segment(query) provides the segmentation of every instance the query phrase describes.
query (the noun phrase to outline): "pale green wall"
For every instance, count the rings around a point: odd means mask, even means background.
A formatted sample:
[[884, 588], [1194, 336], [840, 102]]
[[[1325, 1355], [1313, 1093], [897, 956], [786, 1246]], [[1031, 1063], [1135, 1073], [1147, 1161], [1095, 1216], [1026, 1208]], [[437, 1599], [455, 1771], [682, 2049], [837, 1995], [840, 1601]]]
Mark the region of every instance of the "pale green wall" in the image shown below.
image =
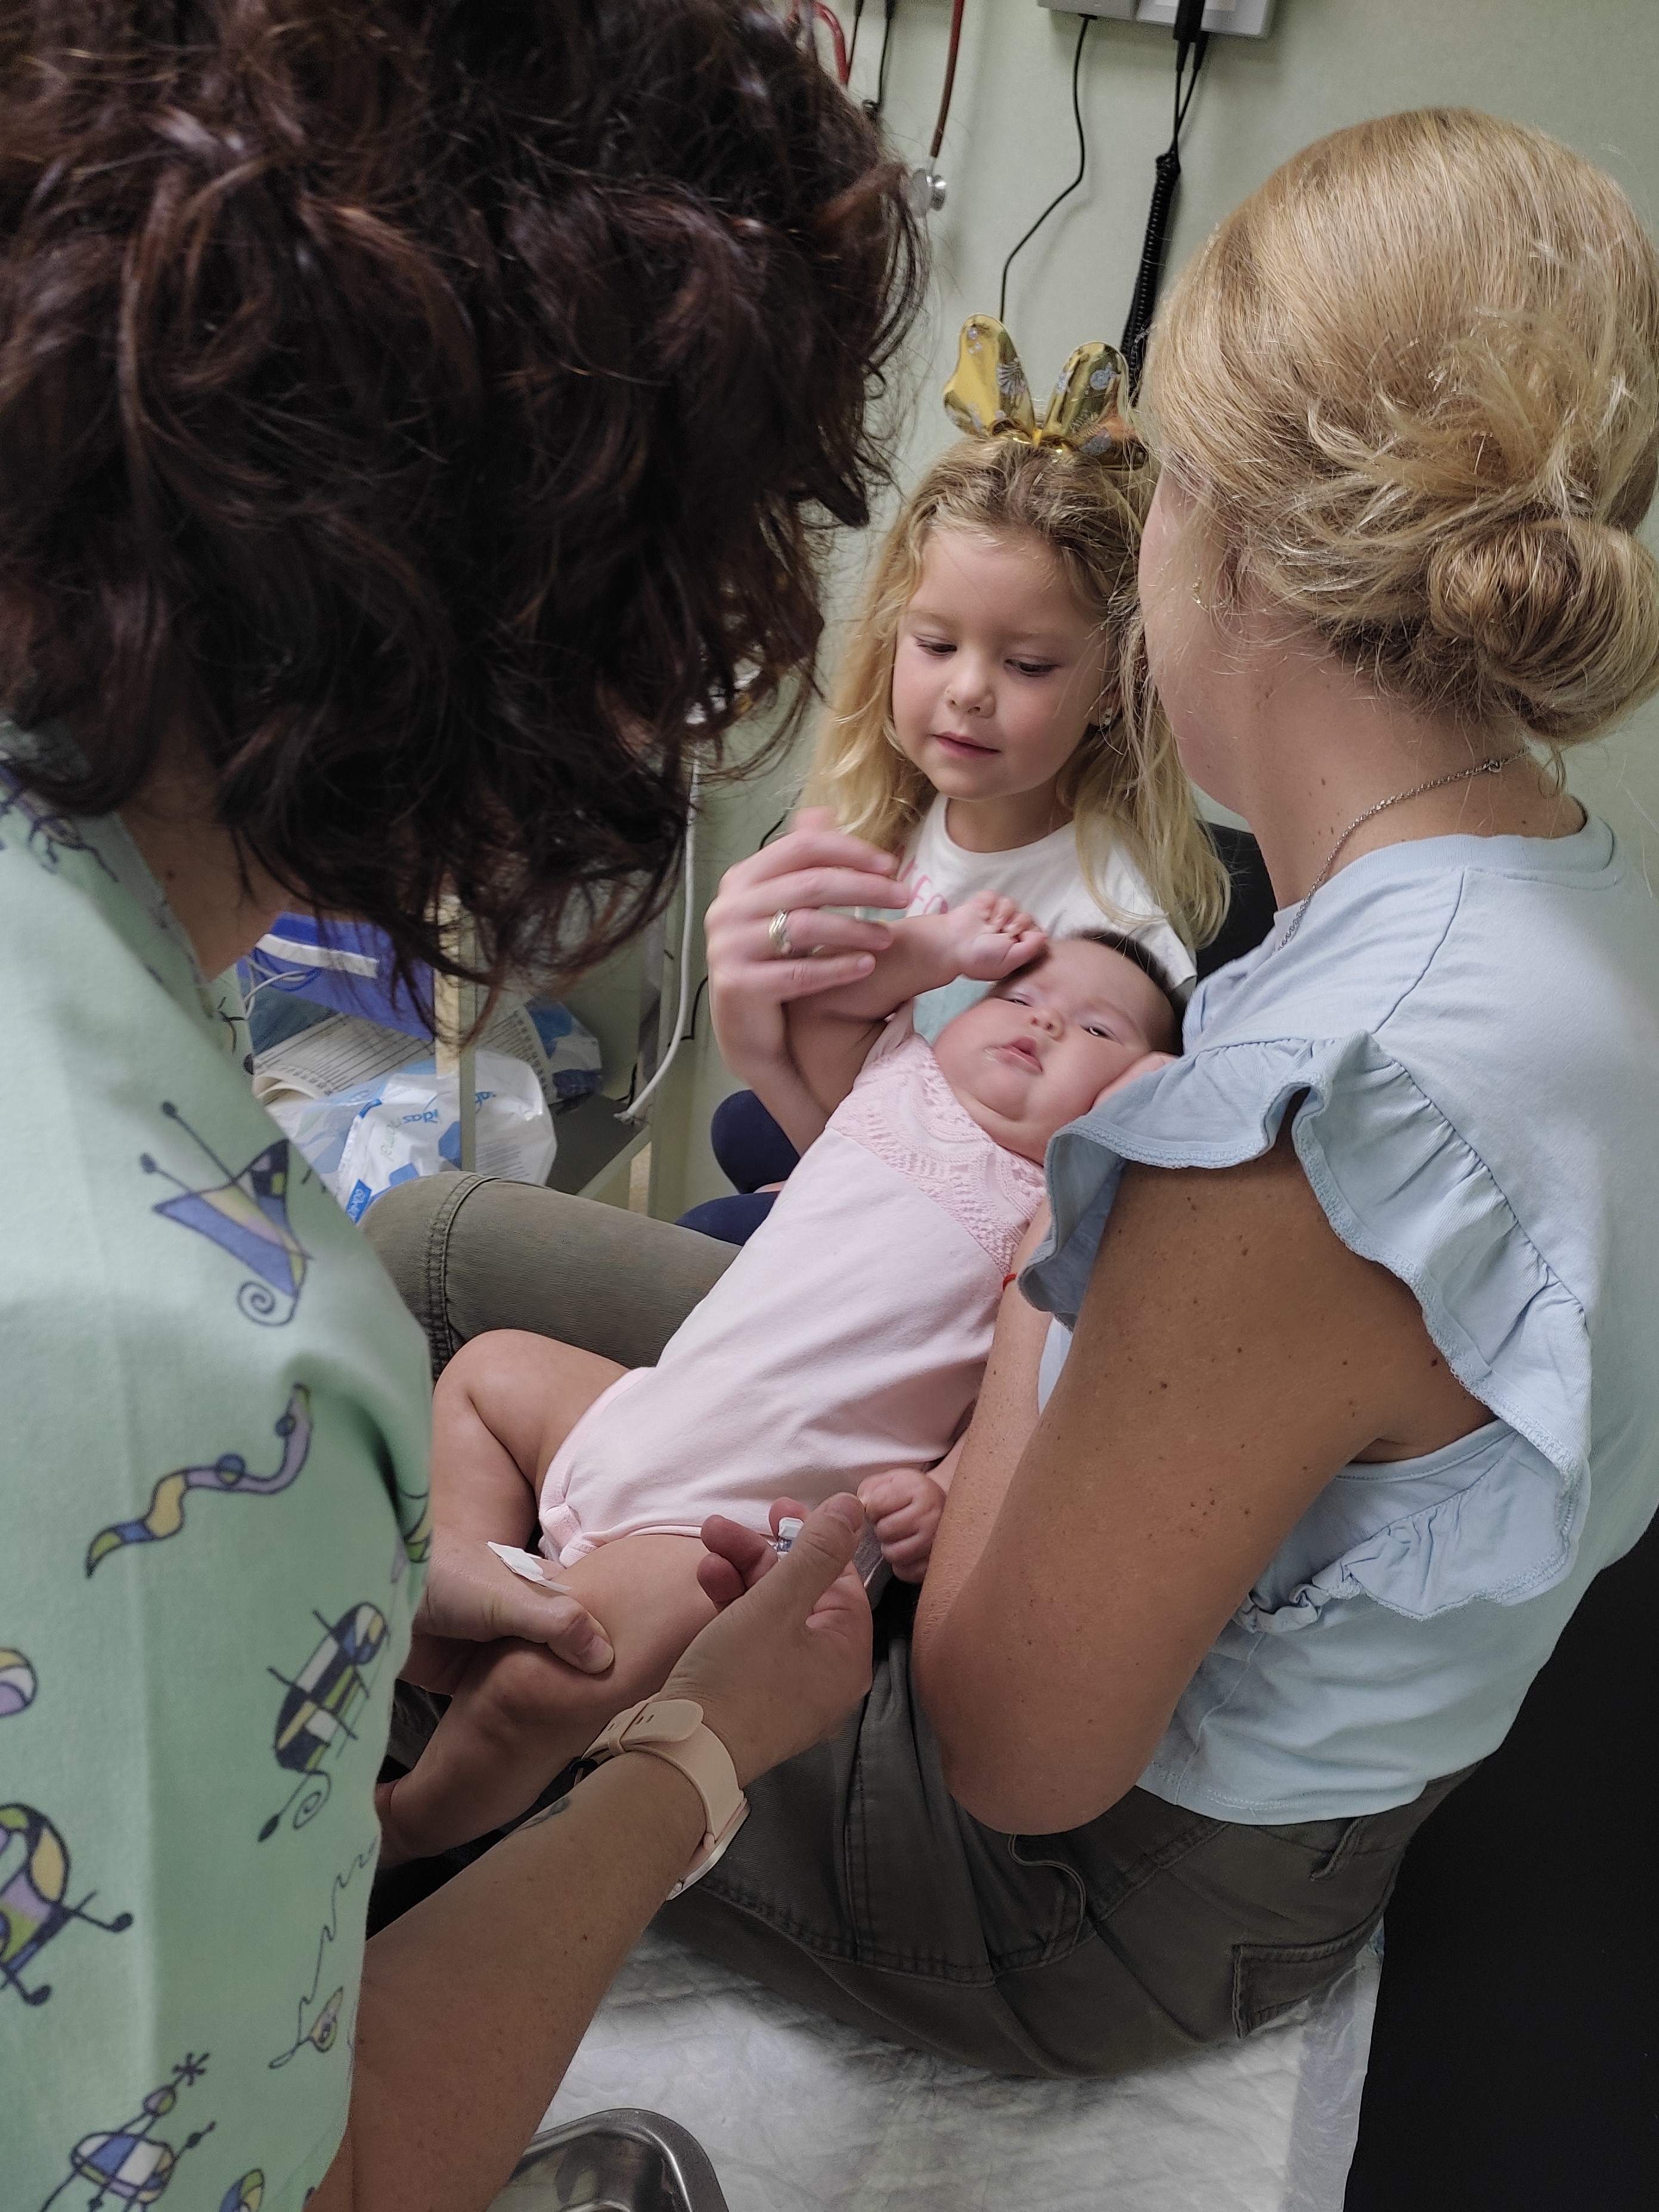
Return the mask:
[[[1279, 0], [1276, 28], [1265, 42], [1214, 39], [1182, 140], [1183, 176], [1168, 265], [1176, 269], [1218, 218], [1290, 153], [1313, 137], [1363, 117], [1428, 102], [1471, 104], [1547, 128], [1610, 168], [1659, 230], [1659, 0]], [[951, 439], [936, 394], [954, 359], [957, 329], [969, 311], [995, 308], [1001, 263], [1011, 244], [1073, 171], [1069, 70], [1079, 19], [1040, 9], [1034, 0], [968, 0], [961, 63], [941, 168], [951, 185], [947, 207], [931, 222], [936, 264], [928, 310], [908, 373], [915, 400], [905, 447], [910, 471]], [[1041, 388], [1073, 345], [1089, 337], [1119, 337], [1139, 252], [1155, 154], [1168, 142], [1174, 52], [1168, 32], [1098, 20], [1090, 32], [1083, 70], [1091, 167], [1085, 185], [1014, 264], [1007, 316], [1034, 383]], [[665, 1215], [725, 1188], [706, 1151], [707, 1111], [730, 1085], [707, 1044], [684, 1051], [656, 1115], [654, 1211]], [[1613, 738], [1575, 757], [1573, 784], [1617, 829], [1659, 883], [1659, 705]], [[886, 113], [896, 149], [908, 161], [922, 159], [936, 109], [951, 0], [898, 0]], [[706, 899], [725, 860], [750, 848], [787, 802], [787, 763], [755, 787], [723, 796], [709, 826], [698, 886]], [[872, 92], [883, 0], [868, 0], [854, 90]]]

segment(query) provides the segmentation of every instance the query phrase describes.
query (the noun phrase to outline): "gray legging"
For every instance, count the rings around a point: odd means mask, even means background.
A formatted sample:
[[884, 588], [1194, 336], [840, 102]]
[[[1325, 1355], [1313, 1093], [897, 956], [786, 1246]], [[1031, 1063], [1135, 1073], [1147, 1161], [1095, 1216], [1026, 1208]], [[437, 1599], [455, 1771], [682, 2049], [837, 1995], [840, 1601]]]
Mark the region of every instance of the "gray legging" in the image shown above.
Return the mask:
[[[1223, 1823], [1134, 1790], [1098, 1820], [1060, 1836], [1006, 1836], [981, 1826], [950, 1800], [908, 1668], [915, 1594], [896, 1586], [878, 1609], [872, 1691], [838, 1738], [765, 1777], [750, 1790], [752, 1815], [719, 1867], [663, 1914], [670, 1932], [783, 1991], [860, 2027], [1000, 2072], [1110, 2075], [1250, 2033], [1337, 1978], [1375, 1928], [1411, 1835], [1462, 1775], [1437, 1780], [1412, 1804], [1374, 1815], [1268, 1827]], [[364, 1229], [432, 1344], [434, 1372], [472, 1335], [507, 1326], [557, 1337], [629, 1364], [647, 1364], [737, 1254], [696, 1233], [544, 1189], [465, 1176], [402, 1185], [378, 1200]]]

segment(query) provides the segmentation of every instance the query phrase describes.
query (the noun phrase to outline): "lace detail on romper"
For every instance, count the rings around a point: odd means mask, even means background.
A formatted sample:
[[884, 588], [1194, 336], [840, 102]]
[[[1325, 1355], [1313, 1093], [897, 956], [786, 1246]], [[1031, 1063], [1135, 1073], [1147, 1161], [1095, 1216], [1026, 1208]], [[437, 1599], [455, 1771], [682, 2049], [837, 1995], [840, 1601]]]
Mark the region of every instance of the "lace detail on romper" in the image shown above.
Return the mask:
[[1045, 1192], [1043, 1168], [997, 1145], [971, 1118], [952, 1091], [931, 1048], [900, 1018], [872, 1051], [851, 1092], [830, 1118], [829, 1127], [856, 1142], [905, 1178], [954, 1218], [982, 1249], [1000, 1273], [1005, 1273]]

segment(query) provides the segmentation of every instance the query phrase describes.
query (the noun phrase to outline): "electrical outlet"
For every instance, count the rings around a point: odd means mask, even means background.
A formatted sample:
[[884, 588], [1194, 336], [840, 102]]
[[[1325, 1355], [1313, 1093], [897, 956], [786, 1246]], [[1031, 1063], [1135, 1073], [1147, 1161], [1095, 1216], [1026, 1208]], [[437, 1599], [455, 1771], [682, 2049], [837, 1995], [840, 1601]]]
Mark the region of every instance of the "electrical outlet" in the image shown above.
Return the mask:
[[[1172, 27], [1176, 15], [1176, 0], [1038, 0], [1038, 4], [1057, 12]], [[1263, 37], [1271, 31], [1276, 0], [1207, 0], [1200, 27], [1205, 33], [1247, 37]]]

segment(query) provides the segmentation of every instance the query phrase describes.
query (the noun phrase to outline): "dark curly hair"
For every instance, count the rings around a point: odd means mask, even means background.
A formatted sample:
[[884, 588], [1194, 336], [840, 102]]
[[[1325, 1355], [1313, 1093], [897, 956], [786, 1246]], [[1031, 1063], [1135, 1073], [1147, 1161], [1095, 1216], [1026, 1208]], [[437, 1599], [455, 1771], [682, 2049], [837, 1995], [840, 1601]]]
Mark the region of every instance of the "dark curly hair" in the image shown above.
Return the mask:
[[210, 764], [222, 823], [297, 902], [380, 924], [402, 961], [450, 968], [434, 915], [451, 893], [477, 918], [480, 978], [570, 969], [614, 947], [665, 893], [683, 831], [692, 761], [715, 761], [741, 708], [769, 702], [811, 665], [821, 623], [816, 553], [828, 524], [862, 525], [884, 460], [871, 406], [920, 294], [920, 246], [876, 131], [818, 66], [804, 33], [750, 0], [0, 0], [0, 703], [23, 726], [63, 720], [79, 748], [30, 771], [50, 803], [94, 814], [123, 805], [181, 743]]

